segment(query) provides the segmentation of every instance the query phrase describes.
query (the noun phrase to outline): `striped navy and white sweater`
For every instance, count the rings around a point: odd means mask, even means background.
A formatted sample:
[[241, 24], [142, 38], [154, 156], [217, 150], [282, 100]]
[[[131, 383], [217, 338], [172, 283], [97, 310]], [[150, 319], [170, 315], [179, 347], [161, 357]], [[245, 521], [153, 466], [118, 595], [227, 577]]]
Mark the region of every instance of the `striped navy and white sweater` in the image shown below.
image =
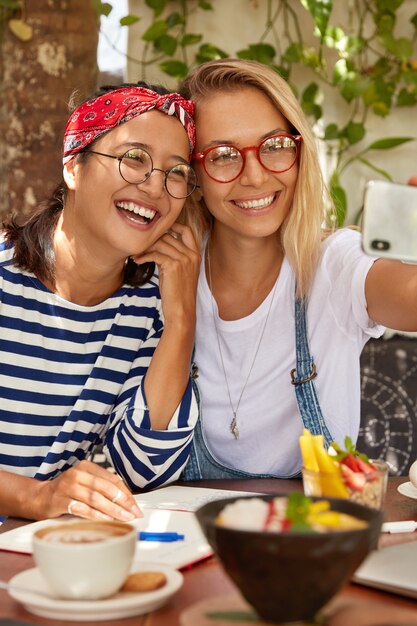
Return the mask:
[[157, 275], [142, 287], [122, 286], [113, 296], [94, 306], [82, 306], [67, 301], [48, 290], [33, 274], [17, 269], [13, 263], [13, 249], [0, 242], [0, 469], [43, 480], [52, 478], [84, 458], [89, 458], [97, 444], [104, 444], [104, 452], [115, 469], [133, 490], [156, 487], [176, 479], [186, 463], [198, 410], [190, 379], [182, 400], [165, 431], [151, 430], [143, 385], [144, 377], [163, 330], [162, 310]]

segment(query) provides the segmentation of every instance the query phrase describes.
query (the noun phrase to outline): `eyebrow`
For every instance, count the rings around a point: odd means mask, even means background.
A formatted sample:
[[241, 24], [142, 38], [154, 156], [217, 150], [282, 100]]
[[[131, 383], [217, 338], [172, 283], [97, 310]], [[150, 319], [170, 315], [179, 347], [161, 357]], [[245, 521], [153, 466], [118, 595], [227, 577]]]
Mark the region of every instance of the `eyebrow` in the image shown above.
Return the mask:
[[[203, 150], [216, 146], [225, 145], [234, 145], [238, 146], [239, 142], [228, 140], [216, 139], [211, 141], [204, 146]], [[260, 137], [260, 143], [269, 137], [279, 134], [291, 134], [291, 131], [280, 128], [276, 128], [266, 133]]]
[[[135, 148], [140, 148], [145, 150], [151, 154], [153, 147], [148, 144], [137, 142], [125, 142], [121, 144], [116, 148], [125, 150], [125, 152], [130, 149]], [[180, 161], [180, 162], [188, 165], [190, 162], [180, 155], [175, 155], [175, 154], [168, 157], [174, 161]]]

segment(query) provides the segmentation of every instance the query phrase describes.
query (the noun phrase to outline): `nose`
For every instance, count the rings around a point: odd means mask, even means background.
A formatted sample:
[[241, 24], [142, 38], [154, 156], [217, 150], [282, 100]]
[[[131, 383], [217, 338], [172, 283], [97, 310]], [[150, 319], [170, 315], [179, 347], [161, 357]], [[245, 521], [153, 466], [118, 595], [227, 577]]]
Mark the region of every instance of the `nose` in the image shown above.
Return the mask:
[[[138, 183], [138, 186], [146, 191], [150, 197], [157, 198], [161, 197], [166, 191], [165, 184], [165, 179], [166, 175], [164, 170], [157, 168], [153, 168], [150, 173], [148, 177], [144, 182]], [[155, 171], [159, 173], [159, 176], [154, 176]]]
[[267, 180], [268, 176], [268, 172], [262, 165], [258, 159], [255, 147], [254, 149], [246, 151], [244, 165], [242, 173], [240, 177], [240, 183], [245, 186], [250, 186], [258, 188], [262, 186]]

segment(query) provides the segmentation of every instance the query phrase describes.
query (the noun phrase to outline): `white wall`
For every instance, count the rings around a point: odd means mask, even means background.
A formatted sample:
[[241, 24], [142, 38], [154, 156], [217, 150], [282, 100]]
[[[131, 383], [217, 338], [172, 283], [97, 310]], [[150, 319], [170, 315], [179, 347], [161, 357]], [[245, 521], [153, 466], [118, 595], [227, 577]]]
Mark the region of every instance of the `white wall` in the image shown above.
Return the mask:
[[[238, 50], [259, 41], [264, 31], [267, 15], [267, 0], [211, 0], [215, 7], [214, 11], [198, 11], [190, 16], [190, 32], [204, 33], [204, 39], [233, 54]], [[402, 108], [385, 118], [369, 116], [367, 126], [368, 131], [364, 141], [353, 148], [355, 153], [378, 138], [397, 136], [417, 136], [416, 106], [414, 109]], [[373, 152], [370, 158], [376, 166], [388, 171], [396, 182], [405, 183], [411, 175], [417, 175], [417, 141], [388, 151]], [[362, 194], [366, 181], [378, 176], [360, 164], [353, 164], [342, 177], [342, 183], [348, 193], [349, 219], [353, 219], [362, 202]], [[141, 36], [148, 26], [153, 14], [146, 6], [143, 0], [129, 0], [130, 13], [141, 17], [140, 22], [129, 28], [128, 51], [129, 56], [136, 59], [142, 58], [142, 43]], [[342, 126], [346, 120], [346, 108], [341, 100], [332, 100], [327, 89], [325, 96], [325, 125], [331, 122], [335, 122]], [[417, 0], [405, 0], [396, 30], [396, 36], [411, 36], [412, 28], [408, 22], [409, 17], [417, 12]], [[353, 0], [334, 0], [334, 8], [331, 23], [338, 21], [342, 28], [349, 19], [349, 8], [354, 9]], [[294, 1], [293, 6], [301, 17], [303, 26], [303, 38], [308, 41], [314, 41], [312, 20], [308, 14]], [[153, 66], [147, 69], [146, 79], [152, 82], [160, 82], [171, 88], [175, 87], [175, 83]], [[300, 90], [314, 78], [312, 74], [301, 67], [294, 75], [294, 80]], [[127, 72], [129, 80], [137, 80], [141, 77], [139, 64], [128, 61]], [[269, 40], [275, 48], [284, 35], [280, 34], [277, 38]], [[322, 158], [323, 170], [327, 169], [326, 159]]]

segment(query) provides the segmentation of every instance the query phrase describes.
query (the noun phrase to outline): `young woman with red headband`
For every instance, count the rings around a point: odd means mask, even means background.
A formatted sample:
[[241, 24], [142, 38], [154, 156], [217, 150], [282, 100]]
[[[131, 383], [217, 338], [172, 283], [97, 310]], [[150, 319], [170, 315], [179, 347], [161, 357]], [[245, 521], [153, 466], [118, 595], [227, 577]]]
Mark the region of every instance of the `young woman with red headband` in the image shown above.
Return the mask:
[[[130, 491], [157, 486], [178, 476], [186, 460], [198, 409], [189, 374], [195, 327], [195, 298], [200, 256], [191, 226], [196, 227], [195, 216], [184, 204], [197, 183], [189, 161], [194, 145], [193, 104], [179, 95], [135, 84], [106, 89], [74, 110], [65, 129], [63, 180], [49, 201], [21, 225], [12, 220], [6, 223], [0, 247], [0, 514], [35, 519], [55, 517], [68, 512], [85, 518], [131, 520], [141, 514]], [[88, 460], [97, 445], [101, 445], [116, 473], [112, 473]]]
[[312, 131], [289, 85], [271, 68], [248, 60], [226, 59], [201, 64], [185, 81], [179, 91], [196, 103], [196, 145], [194, 163], [203, 198], [200, 203], [207, 222], [207, 234], [198, 290], [195, 357], [201, 401], [201, 417], [197, 425], [190, 458], [182, 478], [187, 479], [209, 478], [296, 477], [301, 469], [299, 438], [304, 426], [314, 433], [323, 433], [326, 443], [336, 439], [342, 446], [347, 434], [356, 441], [360, 417], [360, 353], [367, 339], [381, 335], [384, 325], [409, 331], [417, 329], [417, 267], [399, 262], [370, 259], [361, 250], [360, 233], [345, 228], [330, 234], [323, 229], [327, 199]]

